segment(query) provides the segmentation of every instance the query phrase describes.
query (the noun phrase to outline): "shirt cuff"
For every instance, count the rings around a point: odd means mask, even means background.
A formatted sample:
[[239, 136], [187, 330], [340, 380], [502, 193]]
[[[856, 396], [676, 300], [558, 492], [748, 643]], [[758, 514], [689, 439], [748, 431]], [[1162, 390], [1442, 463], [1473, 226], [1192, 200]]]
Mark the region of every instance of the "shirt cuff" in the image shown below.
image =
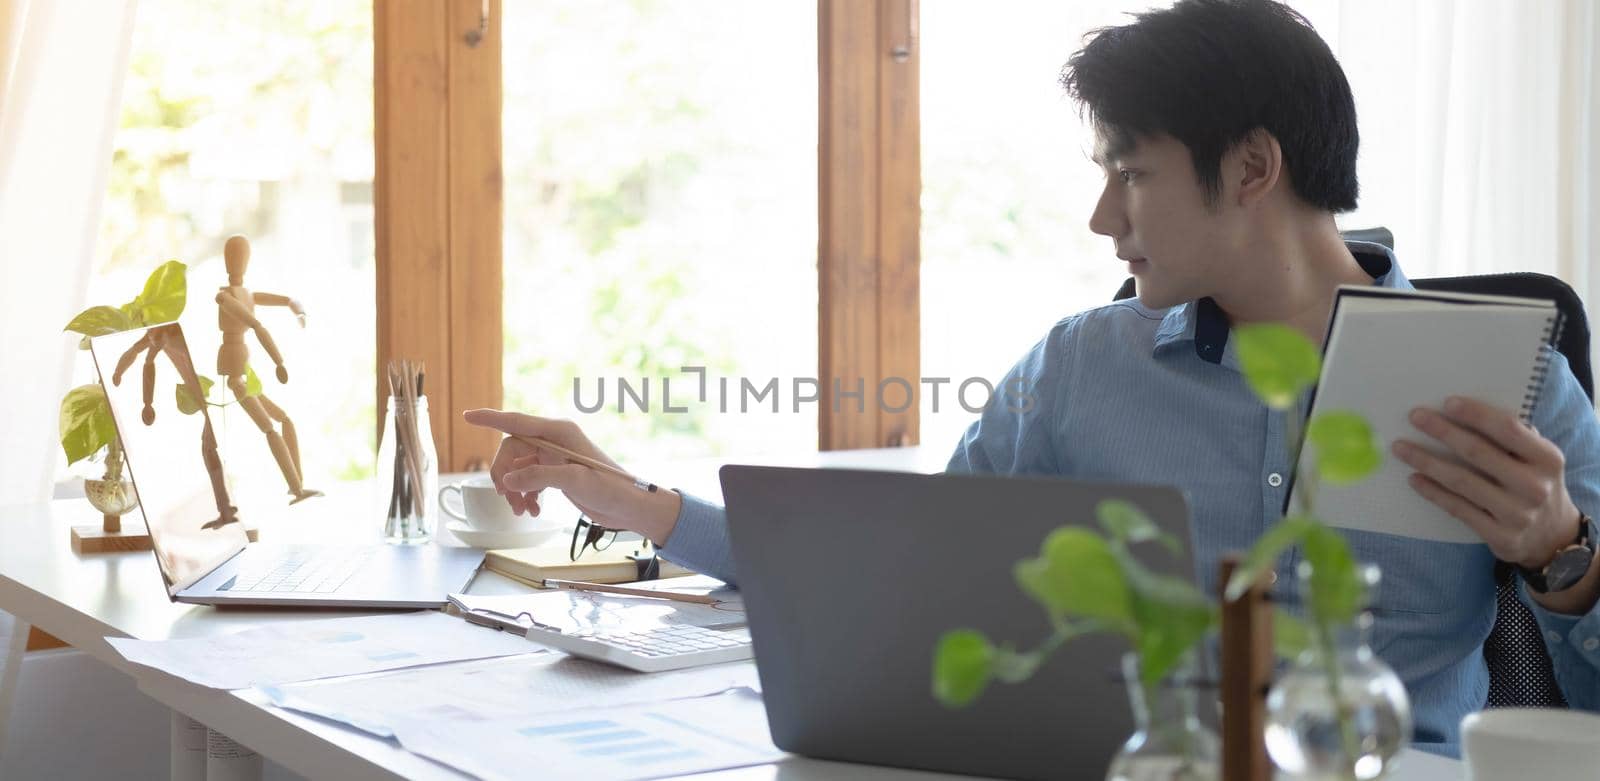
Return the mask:
[[1594, 666], [1600, 669], [1600, 603], [1584, 615], [1570, 615], [1551, 611], [1533, 599], [1526, 583], [1519, 578], [1519, 597], [1533, 614], [1546, 644], [1553, 649], [1564, 646]]
[[735, 584], [734, 569], [724, 508], [680, 491], [682, 499], [675, 526], [661, 548], [662, 555], [675, 563], [726, 582], [731, 586]]

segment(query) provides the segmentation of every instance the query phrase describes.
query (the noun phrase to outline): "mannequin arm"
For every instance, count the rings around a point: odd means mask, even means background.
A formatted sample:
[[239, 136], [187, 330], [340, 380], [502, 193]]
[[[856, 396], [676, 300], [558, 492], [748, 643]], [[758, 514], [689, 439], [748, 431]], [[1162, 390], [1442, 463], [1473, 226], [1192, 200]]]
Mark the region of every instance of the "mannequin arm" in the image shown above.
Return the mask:
[[285, 306], [296, 316], [301, 327], [306, 325], [306, 313], [300, 302], [293, 298], [277, 294], [265, 293], [254, 293], [254, 301], [259, 306]]
[[140, 352], [151, 346], [151, 340], [148, 332], [143, 336], [120, 357], [114, 371], [112, 381], [114, 386], [120, 385], [121, 378], [125, 371], [129, 368]]

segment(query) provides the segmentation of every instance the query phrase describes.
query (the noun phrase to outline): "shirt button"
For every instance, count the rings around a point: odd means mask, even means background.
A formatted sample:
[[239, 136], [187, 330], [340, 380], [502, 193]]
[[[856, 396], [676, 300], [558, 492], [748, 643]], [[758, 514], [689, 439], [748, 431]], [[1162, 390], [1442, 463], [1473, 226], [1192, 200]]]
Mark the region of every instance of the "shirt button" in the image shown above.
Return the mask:
[[1546, 632], [1546, 639], [1552, 644], [1559, 644], [1561, 641], [1561, 637], [1560, 633], [1553, 629]]
[[1588, 652], [1592, 652], [1599, 648], [1600, 648], [1600, 638], [1590, 637], [1583, 642], [1583, 649]]
[[1267, 480], [1270, 487], [1277, 487], [1281, 486], [1283, 482], [1283, 478], [1281, 474], [1275, 472], [1268, 475]]

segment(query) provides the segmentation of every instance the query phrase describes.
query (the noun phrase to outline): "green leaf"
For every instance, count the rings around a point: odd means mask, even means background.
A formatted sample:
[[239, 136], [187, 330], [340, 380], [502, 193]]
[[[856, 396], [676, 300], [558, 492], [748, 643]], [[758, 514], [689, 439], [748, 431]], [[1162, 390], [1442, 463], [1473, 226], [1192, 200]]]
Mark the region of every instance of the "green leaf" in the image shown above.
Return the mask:
[[991, 648], [990, 665], [990, 673], [994, 679], [1007, 683], [1020, 683], [1030, 678], [1045, 659], [1045, 653], [1039, 650], [1021, 653], [1007, 647]]
[[186, 265], [176, 260], [171, 260], [156, 268], [147, 279], [144, 289], [132, 303], [142, 326], [175, 321], [182, 313], [186, 304]]
[[1315, 448], [1317, 468], [1321, 478], [1333, 484], [1350, 484], [1365, 478], [1379, 467], [1383, 458], [1376, 445], [1372, 430], [1363, 417], [1353, 412], [1334, 411], [1318, 414], [1309, 422], [1306, 433], [1307, 442]]
[[1019, 561], [1014, 568], [1015, 579], [1024, 592], [1043, 605], [1057, 622], [1068, 617], [1090, 618], [1131, 629], [1131, 596], [1119, 561], [1105, 540], [1089, 530], [1075, 527], [1063, 527], [1051, 533], [1043, 543], [1040, 556]]
[[1284, 410], [1294, 406], [1304, 389], [1316, 383], [1320, 370], [1320, 357], [1314, 345], [1298, 330], [1279, 324], [1254, 324], [1237, 327], [1233, 333], [1238, 343], [1236, 348], [1241, 370], [1254, 393], [1270, 408]]
[[1286, 517], [1260, 537], [1256, 541], [1240, 566], [1235, 570], [1226, 587], [1225, 598], [1230, 601], [1239, 599], [1266, 571], [1274, 566], [1279, 556], [1290, 547], [1303, 541], [1317, 523], [1314, 519], [1299, 515]]
[[946, 632], [936, 646], [933, 663], [933, 694], [943, 705], [953, 708], [965, 706], [975, 699], [986, 687], [991, 676], [994, 651], [986, 637], [976, 630], [960, 629]]
[[1346, 623], [1353, 619], [1366, 600], [1365, 587], [1348, 544], [1341, 534], [1319, 523], [1308, 535], [1304, 543], [1305, 560], [1311, 568], [1309, 604], [1312, 615], [1323, 621], [1333, 623]]
[[251, 367], [246, 366], [246, 373], [245, 381], [246, 393], [246, 398], [259, 396], [265, 391], [262, 382]]
[[1115, 539], [1125, 544], [1155, 541], [1163, 545], [1175, 556], [1182, 555], [1182, 543], [1166, 533], [1135, 505], [1124, 500], [1110, 499], [1098, 502], [1095, 512], [1100, 525]]
[[1275, 608], [1273, 614], [1273, 639], [1275, 652], [1280, 658], [1293, 659], [1297, 657], [1310, 646], [1310, 635], [1308, 627], [1300, 619], [1281, 608]]
[[74, 388], [66, 394], [61, 403], [58, 424], [61, 443], [69, 465], [88, 457], [115, 441], [117, 436], [104, 391], [99, 384], [89, 384]]
[[199, 394], [195, 394], [192, 387], [186, 383], [180, 383], [175, 387], [177, 409], [184, 415], [191, 415], [201, 410], [214, 384], [210, 377], [200, 376], [198, 378], [201, 388]]
[[127, 330], [137, 327], [137, 324], [120, 309], [108, 306], [96, 306], [85, 310], [74, 317], [64, 329], [64, 331], [76, 332], [89, 337], [98, 336]]
[[1152, 572], [1127, 554], [1120, 559], [1132, 590], [1136, 630], [1134, 646], [1138, 653], [1142, 680], [1147, 685], [1154, 685], [1167, 675], [1213, 626], [1216, 619], [1216, 612], [1208, 600], [1186, 579]]

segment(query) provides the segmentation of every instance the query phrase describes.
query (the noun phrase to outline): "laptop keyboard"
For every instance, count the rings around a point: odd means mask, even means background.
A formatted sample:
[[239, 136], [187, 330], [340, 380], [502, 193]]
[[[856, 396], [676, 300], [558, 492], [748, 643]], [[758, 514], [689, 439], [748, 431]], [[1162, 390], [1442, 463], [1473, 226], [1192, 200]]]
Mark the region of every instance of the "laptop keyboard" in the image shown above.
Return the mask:
[[235, 577], [218, 590], [234, 593], [333, 593], [345, 584], [366, 562], [372, 555], [372, 550], [357, 549], [291, 553], [261, 569], [241, 569]]

